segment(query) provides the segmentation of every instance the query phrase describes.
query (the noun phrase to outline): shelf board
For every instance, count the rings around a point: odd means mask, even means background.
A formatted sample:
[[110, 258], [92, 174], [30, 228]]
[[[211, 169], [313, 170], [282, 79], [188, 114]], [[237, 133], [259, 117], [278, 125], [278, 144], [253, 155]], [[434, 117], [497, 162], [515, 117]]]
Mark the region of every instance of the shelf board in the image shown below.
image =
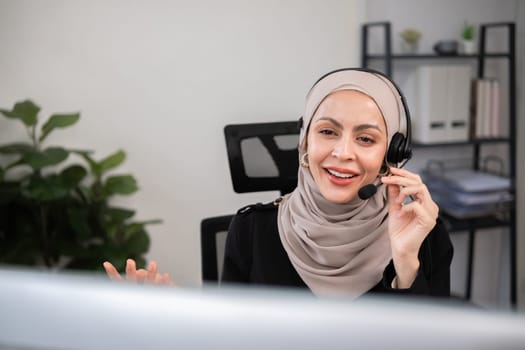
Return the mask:
[[[432, 53], [410, 54], [397, 54], [397, 53], [390, 56], [394, 60], [415, 59], [479, 59], [481, 55], [479, 54], [467, 54], [445, 55], [439, 55]], [[503, 52], [499, 53], [485, 53], [482, 57], [489, 58], [510, 58], [510, 54]], [[385, 59], [388, 57], [384, 54], [371, 54], [369, 55], [365, 55], [365, 59], [376, 60]]]
[[502, 137], [500, 138], [481, 138], [468, 141], [443, 142], [427, 143], [423, 143], [413, 142], [412, 145], [415, 148], [422, 148], [443, 147], [460, 146], [477, 145], [481, 144], [500, 143], [505, 143], [510, 141], [510, 139], [506, 137]]
[[478, 229], [491, 228], [504, 227], [509, 225], [509, 222], [500, 218], [493, 216], [488, 216], [473, 218], [463, 219], [459, 219], [451, 216], [445, 213], [441, 213], [440, 217], [443, 221], [450, 232], [465, 231], [472, 229]]

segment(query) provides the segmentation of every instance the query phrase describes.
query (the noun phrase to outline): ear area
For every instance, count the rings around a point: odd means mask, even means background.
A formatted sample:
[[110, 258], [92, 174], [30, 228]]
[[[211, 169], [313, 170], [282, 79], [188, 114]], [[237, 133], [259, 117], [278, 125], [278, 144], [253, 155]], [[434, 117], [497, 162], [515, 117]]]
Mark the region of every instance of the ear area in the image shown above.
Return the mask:
[[396, 132], [393, 136], [388, 149], [386, 159], [388, 163], [393, 164], [397, 164], [405, 159], [405, 138], [403, 134]]

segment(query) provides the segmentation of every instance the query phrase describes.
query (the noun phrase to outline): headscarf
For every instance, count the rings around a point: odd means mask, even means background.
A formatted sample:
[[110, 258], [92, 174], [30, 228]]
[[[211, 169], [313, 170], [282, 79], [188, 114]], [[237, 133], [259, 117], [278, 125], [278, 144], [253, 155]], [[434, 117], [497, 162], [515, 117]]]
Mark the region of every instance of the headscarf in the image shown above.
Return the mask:
[[[278, 212], [278, 228], [282, 244], [289, 257], [292, 264], [306, 285], [317, 295], [334, 295], [354, 298], [368, 291], [381, 280], [384, 269], [392, 257], [387, 225], [388, 206], [387, 206], [386, 186], [379, 186], [376, 194], [364, 201], [357, 197], [344, 204], [330, 202], [323, 197], [311, 174], [309, 169], [300, 166], [298, 172], [298, 187], [282, 199]], [[385, 121], [389, 145], [393, 134], [400, 130], [400, 119], [404, 112], [400, 94], [391, 81], [377, 72], [354, 69], [342, 69], [327, 74], [317, 81], [307, 95], [302, 128], [299, 141], [299, 158], [306, 152], [306, 139], [310, 122], [321, 102], [331, 93], [341, 90], [355, 90], [370, 96], [378, 106]], [[379, 185], [379, 178], [374, 183]]]

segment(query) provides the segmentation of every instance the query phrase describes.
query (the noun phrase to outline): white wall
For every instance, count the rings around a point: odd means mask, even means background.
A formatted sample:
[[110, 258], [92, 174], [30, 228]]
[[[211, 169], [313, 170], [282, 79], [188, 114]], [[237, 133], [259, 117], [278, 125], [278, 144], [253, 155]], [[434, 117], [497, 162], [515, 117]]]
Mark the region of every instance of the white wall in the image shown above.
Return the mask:
[[[140, 191], [131, 197], [122, 199], [123, 204], [137, 209], [139, 218], [161, 218], [165, 223], [148, 228], [153, 242], [148, 258], [158, 260], [162, 270], [171, 273], [180, 284], [200, 284], [199, 226], [201, 218], [230, 213], [243, 205], [256, 201], [273, 199], [277, 193], [241, 195], [234, 193], [231, 185], [222, 128], [229, 123], [298, 119], [302, 111], [303, 99], [311, 84], [323, 73], [334, 68], [358, 65], [358, 26], [361, 9], [359, 1], [337, 0], [252, 0], [194, 1], [172, 0], [89, 0], [79, 1], [57, 0], [0, 0], [0, 107], [10, 108], [15, 101], [31, 98], [42, 107], [41, 115], [81, 110], [81, 122], [73, 128], [59, 132], [49, 138], [49, 143], [94, 150], [99, 159], [120, 148], [127, 151], [128, 159], [120, 171], [133, 173], [139, 181]], [[20, 138], [22, 127], [0, 119], [0, 137], [3, 142]]]
[[[398, 33], [408, 27], [416, 28], [422, 32], [422, 38], [419, 47], [421, 53], [431, 53], [433, 45], [440, 40], [459, 40], [462, 26], [465, 20], [475, 24], [483, 23], [517, 21], [517, 11], [519, 1], [511, 0], [445, 0], [441, 1], [425, 0], [416, 1], [412, 0], [368, 0], [366, 4], [365, 17], [367, 21], [388, 21], [392, 22], [393, 48], [394, 52], [400, 52], [400, 38]], [[478, 230], [476, 237], [472, 291], [472, 300], [479, 304], [491, 307], [509, 307], [509, 253], [508, 230], [504, 229]], [[451, 274], [452, 291], [461, 296], [465, 291], [466, 281], [466, 260], [468, 244], [466, 233], [452, 233], [455, 252]], [[425, 166], [427, 159], [458, 158], [464, 149], [447, 149], [447, 153], [440, 150], [414, 150], [415, 158], [406, 166], [415, 171]], [[400, 62], [395, 66], [394, 78], [404, 87], [410, 104], [411, 86], [404, 81], [409, 72], [413, 70], [414, 61]], [[487, 69], [487, 74], [505, 78], [507, 64], [496, 64], [489, 62]], [[369, 47], [372, 51], [381, 52], [383, 42], [379, 40], [382, 33], [377, 31], [372, 34], [373, 44]], [[500, 48], [504, 40], [492, 40], [490, 50]], [[506, 154], [507, 147], [499, 147], [488, 150], [497, 154]], [[524, 39], [517, 36], [518, 48], [523, 48]], [[525, 295], [525, 282], [522, 277], [522, 295]], [[522, 255], [525, 250], [521, 242], [520, 251]], [[502, 109], [502, 115], [506, 117], [507, 109]], [[517, 147], [519, 156], [524, 156], [519, 150], [524, 148]], [[518, 190], [523, 201], [523, 189]], [[506, 119], [501, 122], [505, 128]], [[506, 79], [501, 84], [506, 87]], [[523, 119], [521, 113], [517, 119]]]

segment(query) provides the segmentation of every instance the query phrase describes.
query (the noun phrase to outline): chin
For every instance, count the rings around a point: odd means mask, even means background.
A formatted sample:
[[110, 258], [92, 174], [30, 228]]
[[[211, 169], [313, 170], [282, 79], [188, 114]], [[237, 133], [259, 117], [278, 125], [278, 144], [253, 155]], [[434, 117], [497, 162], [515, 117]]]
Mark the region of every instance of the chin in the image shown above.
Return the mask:
[[333, 203], [342, 204], [348, 203], [352, 200], [357, 196], [357, 192], [353, 193], [339, 193], [332, 191], [322, 191], [321, 193], [325, 199]]

